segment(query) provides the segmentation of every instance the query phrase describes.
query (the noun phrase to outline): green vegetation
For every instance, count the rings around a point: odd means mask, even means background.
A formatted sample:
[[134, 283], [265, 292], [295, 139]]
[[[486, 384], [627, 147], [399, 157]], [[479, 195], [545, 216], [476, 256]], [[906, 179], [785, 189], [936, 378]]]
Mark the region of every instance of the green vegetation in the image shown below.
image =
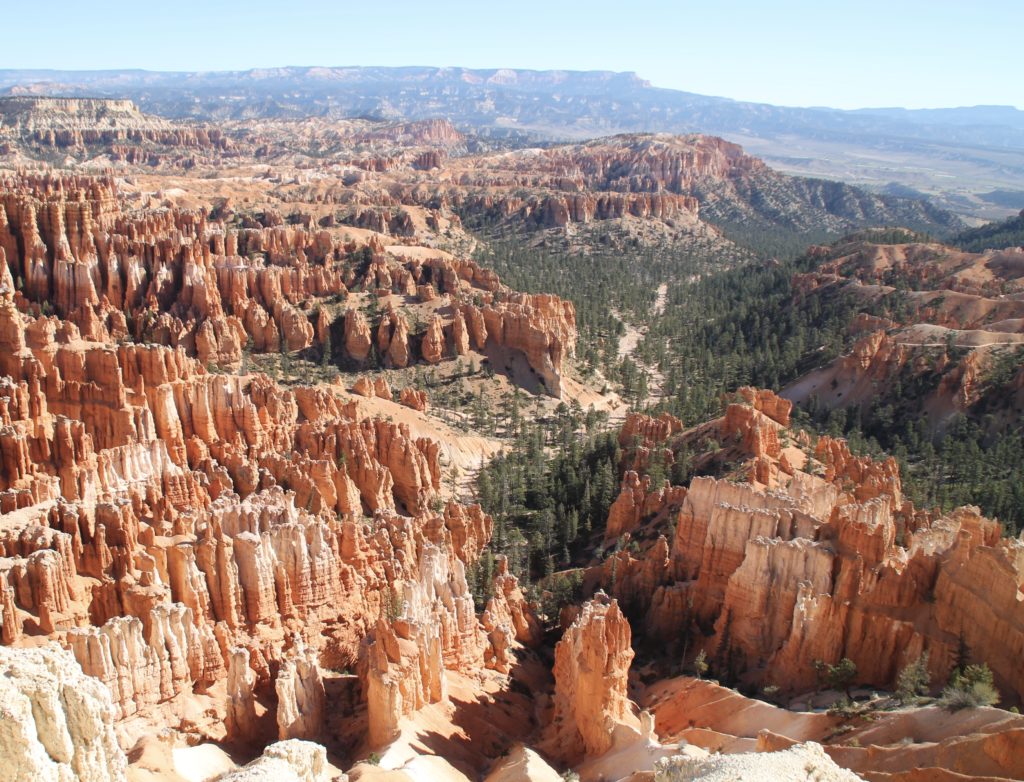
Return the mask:
[[581, 372], [588, 377], [599, 371], [606, 377], [624, 386], [625, 395], [635, 400], [643, 397], [647, 379], [643, 370], [630, 360], [619, 361], [618, 345], [628, 323], [642, 325], [651, 319], [658, 288], [662, 283], [713, 274], [750, 256], [743, 250], [718, 255], [703, 246], [680, 250], [639, 248], [625, 257], [619, 253], [599, 252], [588, 255], [573, 255], [559, 249], [527, 247], [506, 236], [490, 240], [489, 249], [476, 257], [479, 262], [496, 270], [503, 282], [517, 290], [553, 293], [573, 302], [576, 310], [578, 332], [577, 355]]
[[[905, 281], [895, 280], [897, 290], [870, 300], [857, 296], [854, 287], [840, 282], [805, 291], [793, 282], [818, 267], [824, 254], [818, 249], [796, 256], [770, 236], [756, 247], [757, 236], [735, 229], [734, 240], [744, 241], [763, 257], [757, 261], [664, 249], [639, 253], [627, 259], [610, 254], [575, 256], [549, 249], [526, 248], [506, 236], [481, 260], [515, 288], [551, 291], [576, 303], [581, 336], [578, 353], [584, 373], [603, 372], [635, 406], [655, 415], [666, 410], [692, 426], [718, 416], [728, 395], [744, 384], [777, 389], [851, 349], [850, 321], [860, 312], [900, 321], [910, 317]], [[855, 453], [898, 458], [905, 492], [919, 507], [951, 508], [972, 503], [1014, 532], [1024, 526], [1024, 443], [1019, 412], [1007, 407], [1024, 357], [1007, 349], [984, 374], [982, 403], [953, 420], [931, 422], [922, 412], [923, 401], [939, 387], [941, 361], [959, 361], [963, 355], [954, 345], [933, 348], [875, 399], [853, 409], [827, 409], [813, 400], [793, 413], [797, 426], [848, 438]], [[527, 421], [522, 412], [500, 411], [498, 429], [513, 440], [512, 450], [484, 467], [477, 480], [479, 500], [496, 521], [494, 553], [508, 554], [511, 570], [528, 584], [542, 579], [550, 594], [549, 616], [576, 591], [572, 585], [553, 581], [550, 575], [584, 561], [590, 539], [600, 532], [618, 488], [620, 456], [616, 440], [578, 410], [564, 405], [551, 421]], [[925, 234], [889, 228], [862, 231], [836, 243], [835, 249], [854, 241], [893, 243], [932, 240]], [[648, 468], [653, 477], [684, 485], [692, 475], [692, 454], [679, 454], [671, 474], [654, 459]], [[618, 361], [616, 348], [625, 321], [647, 332], [630, 358]], [[844, 661], [821, 669], [822, 676], [843, 690], [855, 676]], [[709, 662], [727, 679], [736, 667], [726, 643]], [[920, 691], [919, 667], [908, 670], [905, 692]], [[668, 282], [667, 306], [654, 310], [657, 285]]]
[[986, 663], [978, 665], [969, 665], [954, 670], [949, 683], [944, 690], [938, 703], [951, 711], [956, 711], [962, 709], [996, 705], [1001, 700], [993, 682], [993, 675]]
[[844, 657], [835, 665], [826, 663], [821, 660], [815, 660], [813, 666], [820, 685], [831, 689], [843, 691], [848, 699], [850, 695], [850, 688], [856, 679], [857, 673], [856, 665], [849, 659]]
[[697, 678], [700, 679], [707, 673], [709, 666], [707, 662], [707, 655], [703, 649], [698, 652], [698, 653], [693, 662], [693, 670]]
[[987, 516], [1001, 520], [1006, 533], [1016, 535], [1024, 526], [1024, 438], [1019, 421], [1013, 429], [995, 432], [986, 428], [986, 417], [982, 415], [976, 420], [963, 415], [956, 416], [943, 431], [935, 433], [914, 402], [920, 402], [920, 389], [903, 387], [885, 397], [876, 399], [864, 408], [826, 410], [812, 404], [794, 418], [798, 425], [825, 431], [832, 435], [846, 437], [854, 453], [881, 458], [890, 453], [899, 461], [904, 492], [919, 507], [935, 507], [948, 511], [963, 505], [977, 505]]
[[903, 703], [910, 703], [920, 696], [927, 694], [930, 684], [930, 674], [928, 669], [929, 661], [929, 655], [927, 652], [903, 668], [898, 675], [896, 693], [898, 699]]
[[620, 452], [615, 433], [600, 430], [601, 418], [592, 413], [584, 414], [577, 407], [562, 404], [550, 420], [520, 418], [509, 450], [484, 466], [477, 479], [477, 495], [482, 507], [494, 517], [493, 553], [507, 555], [510, 570], [527, 584], [572, 564], [574, 554], [591, 531], [602, 529], [619, 487], [618, 467]]
[[970, 252], [981, 252], [987, 249], [1001, 248], [1013, 246], [1024, 246], [1024, 212], [1022, 214], [1000, 222], [995, 222], [961, 232], [951, 240], [950, 244]]
[[662, 396], [652, 411], [667, 410], [691, 425], [719, 414], [721, 395], [747, 384], [776, 388], [841, 354], [850, 345], [845, 328], [858, 309], [857, 302], [838, 285], [793, 304], [792, 275], [812, 269], [813, 261], [807, 257], [787, 262], [752, 264], [671, 286], [664, 314], [653, 320], [637, 354], [645, 364], [658, 367], [663, 375]]

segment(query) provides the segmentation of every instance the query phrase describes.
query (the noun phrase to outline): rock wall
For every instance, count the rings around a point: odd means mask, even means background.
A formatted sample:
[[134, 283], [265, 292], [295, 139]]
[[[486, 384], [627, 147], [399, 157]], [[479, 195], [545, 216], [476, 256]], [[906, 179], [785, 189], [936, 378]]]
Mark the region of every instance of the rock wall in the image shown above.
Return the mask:
[[[947, 514], [921, 512], [904, 498], [895, 460], [878, 462], [851, 454], [844, 441], [821, 436], [816, 445], [781, 427], [789, 408], [762, 394], [744, 393], [705, 434], [731, 441], [747, 459], [749, 483], [704, 477], [693, 478], [676, 515], [674, 537], [647, 541], [640, 552], [619, 551], [599, 570], [599, 579], [633, 611], [643, 616], [648, 633], [684, 648], [691, 657], [703, 648], [718, 675], [798, 692], [816, 685], [815, 659], [833, 663], [846, 656], [856, 664], [860, 683], [891, 688], [900, 669], [927, 650], [934, 682], [945, 681], [961, 647], [969, 647], [971, 660], [989, 664], [1005, 697], [1012, 702], [1024, 697], [1024, 676], [1015, 661], [1024, 644], [1024, 611], [1015, 597], [1024, 578], [1024, 542], [1000, 537], [1000, 525], [980, 516], [976, 508], [962, 508]], [[629, 473], [612, 517], [634, 518], [641, 486]], [[648, 432], [645, 448], [658, 447], [677, 435], [650, 420], [626, 422], [631, 430]]]
[[611, 749], [613, 729], [630, 715], [630, 705], [627, 696], [627, 679], [629, 667], [634, 655], [629, 624], [621, 612], [617, 602], [601, 592], [584, 605], [576, 619], [556, 646], [554, 672], [555, 686], [553, 719], [544, 740], [545, 750], [557, 757], [570, 761], [600, 755]]
[[30, 649], [0, 648], [0, 752], [0, 780], [15, 782], [26, 780], [75, 780], [82, 782], [121, 782], [126, 779], [127, 760], [116, 740], [113, 726], [114, 710], [109, 693], [101, 683], [84, 674], [72, 655], [51, 645]]

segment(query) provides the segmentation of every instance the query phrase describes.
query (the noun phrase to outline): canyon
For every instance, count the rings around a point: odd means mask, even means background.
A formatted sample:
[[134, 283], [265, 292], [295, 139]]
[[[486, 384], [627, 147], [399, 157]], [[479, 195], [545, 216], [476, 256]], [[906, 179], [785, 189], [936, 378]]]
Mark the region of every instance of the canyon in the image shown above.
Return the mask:
[[[949, 712], [936, 697], [959, 670], [985, 663], [1001, 706], [1018, 708], [1024, 696], [1024, 544], [975, 507], [918, 507], [907, 495], [897, 458], [864, 456], [843, 439], [814, 431], [792, 404], [825, 387], [844, 403], [869, 399], [922, 349], [971, 350], [941, 378], [940, 392], [962, 413], [984, 398], [984, 373], [1019, 336], [1019, 249], [968, 253], [931, 242], [811, 247], [817, 266], [793, 280], [794, 295], [810, 299], [834, 288], [869, 304], [913, 284], [899, 320], [861, 312], [849, 328], [861, 335], [853, 350], [779, 392], [740, 385], [710, 420], [688, 423], [664, 410], [628, 410], [625, 385], [582, 361], [577, 347], [603, 328], [565, 296], [510, 287], [486, 262], [489, 241], [554, 242], [590, 249], [606, 228], [656, 247], [715, 246], [733, 263], [747, 252], [721, 227], [731, 220], [788, 231], [841, 232], [894, 220], [951, 230], [959, 221], [921, 202], [901, 202], [781, 175], [734, 144], [710, 136], [624, 135], [590, 142], [495, 150], [444, 120], [393, 123], [315, 118], [206, 125], [143, 115], [130, 101], [13, 97], [0, 100], [0, 677], [2, 780], [502, 780], [721, 779], [724, 775], [812, 773], [831, 780], [1010, 779], [1024, 776], [1021, 717], [990, 705]], [[586, 496], [610, 495], [597, 520], [562, 506], [523, 510], [524, 530], [510, 529], [481, 489], [488, 463], [526, 440], [541, 460], [603, 438], [613, 458]], [[529, 524], [549, 519], [583, 528], [562, 555]], [[924, 665], [924, 692], [896, 701], [903, 670]], [[847, 661], [854, 667], [843, 693], [821, 675]], [[673, 306], [665, 284], [654, 285], [657, 315]], [[594, 466], [578, 450], [574, 476]], [[534, 495], [552, 481], [532, 472]], [[67, 154], [60, 170], [39, 164]]]
[[200, 122], [318, 117], [333, 121], [359, 116], [409, 122], [444, 116], [485, 138], [516, 143], [587, 139], [610, 134], [662, 131], [678, 134], [711, 133], [742, 144], [774, 167], [788, 173], [847, 181], [893, 194], [925, 193], [957, 212], [996, 220], [1020, 209], [1024, 122], [1020, 111], [1008, 105], [931, 110], [798, 108], [735, 100], [666, 88], [632, 72], [446, 67], [291, 67], [213, 72], [170, 73], [130, 71], [0, 70], [0, 92], [17, 97], [83, 95], [136, 100], [145, 112]]
[[[794, 286], [796, 302], [839, 296], [854, 302], [858, 314], [848, 324], [847, 332], [854, 341], [849, 352], [789, 385], [782, 394], [795, 402], [806, 403], [813, 396], [816, 403], [828, 408], [877, 406], [884, 402], [910, 408], [907, 415], [924, 417], [932, 429], [947, 429], [958, 415], [979, 421], [988, 415], [990, 428], [1011, 426], [1022, 408], [1024, 381], [1018, 359], [1024, 339], [1024, 312], [1020, 300], [1024, 251], [1014, 246], [974, 253], [934, 242], [912, 241], [896, 244], [852, 241], [832, 247], [813, 247], [808, 254], [816, 260], [816, 270], [796, 276]], [[909, 399], [903, 399], [899, 389], [907, 385], [916, 389]]]

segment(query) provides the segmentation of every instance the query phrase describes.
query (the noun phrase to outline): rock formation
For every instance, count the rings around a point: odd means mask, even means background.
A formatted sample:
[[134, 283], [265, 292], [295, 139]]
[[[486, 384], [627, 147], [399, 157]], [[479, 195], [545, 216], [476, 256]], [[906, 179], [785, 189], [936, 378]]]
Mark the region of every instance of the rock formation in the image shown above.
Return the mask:
[[126, 757], [117, 742], [113, 726], [114, 710], [108, 690], [99, 682], [84, 674], [70, 654], [51, 645], [30, 649], [0, 648], [0, 751], [0, 780], [80, 780], [84, 782], [120, 782], [126, 779]]
[[422, 552], [417, 576], [384, 588], [383, 610], [373, 632], [365, 641], [367, 648], [360, 671], [368, 706], [368, 743], [375, 748], [386, 744], [397, 736], [401, 719], [428, 704], [447, 700], [446, 667], [470, 670], [483, 664], [484, 636], [474, 611], [473, 599], [466, 583], [462, 560], [444, 555], [441, 549], [427, 542]]
[[[368, 416], [339, 384], [282, 386], [261, 372], [222, 373], [254, 353], [304, 350], [330, 334], [330, 320], [305, 314], [309, 298], [328, 306], [347, 297], [347, 282], [358, 286], [356, 248], [329, 233], [290, 227], [229, 229], [195, 213], [173, 210], [123, 212], [113, 180], [27, 174], [3, 180], [0, 195], [0, 243], [5, 281], [20, 275], [24, 286], [0, 285], [0, 509], [0, 637], [5, 645], [33, 644], [46, 635], [66, 646], [82, 669], [109, 693], [107, 708], [120, 725], [180, 720], [191, 697], [225, 687], [226, 734], [244, 742], [264, 735], [254, 700], [276, 692], [280, 736], [316, 737], [322, 728], [325, 703], [318, 667], [366, 667], [372, 725], [389, 724], [444, 696], [445, 669], [483, 670], [486, 641], [464, 574], [491, 536], [491, 520], [479, 508], [441, 502], [441, 447], [402, 424]], [[419, 259], [400, 262], [381, 256], [375, 275], [401, 286], [429, 275], [448, 296], [476, 287], [491, 297], [497, 279], [469, 262], [437, 261], [428, 273]], [[368, 360], [374, 342], [362, 310], [349, 306], [341, 346], [350, 359]], [[529, 636], [532, 631], [521, 594], [510, 586], [501, 619]], [[395, 360], [408, 346], [399, 314], [385, 355]], [[379, 376], [362, 391], [390, 401], [391, 385]], [[405, 402], [424, 409], [425, 394], [406, 393]], [[43, 303], [55, 301], [59, 317], [45, 315]]]
[[512, 663], [510, 651], [515, 643], [535, 647], [541, 640], [541, 627], [533, 607], [528, 603], [519, 586], [518, 579], [508, 572], [507, 559], [502, 556], [496, 559], [497, 568], [494, 578], [494, 595], [489, 601], [481, 619], [482, 626], [487, 635], [488, 645], [485, 651], [485, 665], [504, 673], [508, 673]]
[[369, 355], [372, 343], [369, 327], [364, 316], [359, 310], [349, 309], [346, 313], [344, 320], [345, 350], [357, 362], [365, 362]]
[[269, 745], [258, 758], [240, 769], [228, 773], [220, 778], [221, 782], [326, 782], [328, 765], [324, 747], [315, 743], [294, 739], [279, 742]]
[[[743, 189], [774, 176], [736, 146], [709, 138], [632, 137], [466, 161], [466, 140], [447, 123], [297, 122], [224, 133], [142, 116], [130, 103], [62, 100], [47, 104], [3, 101], [20, 119], [0, 128], [0, 155], [36, 150], [109, 161], [118, 177], [19, 172], [0, 178], [0, 667], [24, 653], [36, 661], [0, 679], [0, 698], [11, 703], [4, 728], [15, 777], [121, 779], [125, 760], [116, 744], [158, 731], [192, 741], [263, 742], [276, 727], [279, 738], [363, 741], [363, 735], [338, 737], [326, 720], [365, 705], [365, 748], [407, 752], [416, 719], [449, 720], [448, 746], [469, 745], [475, 773], [509, 747], [467, 725], [487, 702], [495, 735], [523, 739], [542, 721], [546, 752], [566, 762], [617, 751], [616, 727], [635, 722], [626, 693], [632, 634], [623, 612], [680, 660], [703, 650], [715, 668], [748, 682], [801, 690], [813, 682], [813, 660], [855, 659], [860, 682], [888, 687], [902, 664], [927, 651], [936, 682], [947, 674], [961, 646], [992, 666], [1000, 690], [1019, 698], [1024, 627], [1017, 598], [1024, 554], [971, 508], [937, 515], [916, 510], [903, 496], [896, 462], [858, 458], [840, 441], [790, 433], [790, 403], [769, 392], [740, 388], [720, 420], [689, 431], [673, 416], [628, 415], [621, 431], [623, 486], [608, 515], [602, 561], [581, 570], [586, 585], [610, 590], [563, 614], [568, 628], [555, 651], [553, 699], [536, 710], [548, 673], [528, 648], [544, 643], [543, 627], [505, 559], [498, 557], [492, 595], [479, 618], [467, 578], [493, 533], [483, 509], [450, 500], [467, 457], [426, 434], [449, 431], [430, 418], [426, 393], [407, 386], [422, 361], [431, 377], [451, 375], [444, 362], [485, 360], [560, 399], [578, 328], [573, 304], [551, 295], [512, 292], [492, 271], [438, 247], [468, 246], [457, 215], [569, 236], [598, 220], [713, 236], [699, 213], [739, 205], [753, 215]], [[200, 188], [149, 189], [153, 176], [130, 177], [135, 165], [166, 172], [219, 163], [239, 143], [245, 160], [305, 159], [287, 176], [255, 177], [203, 208]], [[317, 779], [327, 767], [322, 748], [289, 739], [227, 779]], [[651, 479], [652, 465], [673, 468], [680, 442], [713, 436], [725, 446], [700, 467], [732, 459], [736, 481], [700, 476], [686, 489]], [[904, 347], [875, 320], [847, 364], [863, 377], [903, 361]], [[979, 357], [943, 379], [966, 409], [977, 400], [987, 364]], [[994, 292], [947, 268], [951, 290], [975, 303]], [[330, 673], [327, 684], [349, 695], [329, 705], [321, 671], [349, 669], [360, 679]], [[303, 150], [322, 149], [334, 173], [322, 178]], [[647, 720], [639, 738], [641, 749], [657, 742]], [[472, 460], [493, 445], [474, 437]], [[989, 259], [1012, 272], [1015, 257]]]
[[[860, 683], [891, 688], [900, 669], [927, 650], [934, 681], [946, 679], [962, 642], [971, 649], [972, 659], [989, 663], [1000, 687], [1017, 699], [1024, 691], [1024, 681], [1008, 650], [1023, 641], [1020, 605], [1008, 597], [1016, 593], [1024, 560], [1020, 541], [1000, 538], [999, 526], [966, 507], [944, 515], [921, 512], [903, 497], [896, 463], [852, 456], [844, 441], [821, 437], [816, 447], [781, 444], [782, 425], [761, 410], [784, 420], [789, 409], [765, 395], [745, 393], [707, 433], [722, 438], [727, 430], [749, 466], [749, 483], [702, 477], [692, 480], [675, 517], [675, 536], [650, 541], [639, 557], [623, 550], [603, 564], [602, 579], [628, 606], [645, 614], [646, 631], [669, 642], [689, 630], [691, 656], [701, 648], [723, 674], [797, 691], [815, 686], [814, 660], [834, 663], [846, 656], [856, 664]], [[626, 422], [634, 430], [650, 430], [649, 449], [683, 436], [650, 420]], [[628, 478], [623, 501], [634, 507], [633, 489]], [[714, 631], [706, 640], [700, 628]]]
[[293, 739], [316, 739], [323, 729], [325, 713], [325, 692], [315, 654], [298, 639], [280, 669], [274, 684], [278, 700], [277, 715], [278, 732], [280, 740]]
[[[834, 408], [893, 406], [898, 417], [924, 420], [933, 431], [944, 430], [961, 415], [994, 432], [1011, 423], [1024, 395], [1024, 373], [1015, 366], [1011, 382], [985, 383], [995, 366], [1013, 359], [1024, 339], [1021, 326], [1024, 309], [1018, 294], [1024, 285], [1021, 269], [1024, 251], [1011, 247], [971, 254], [942, 244], [908, 241], [902, 244], [883, 244], [865, 240], [840, 241], [829, 247], [812, 247], [807, 256], [819, 262], [815, 270], [793, 278], [794, 304], [799, 306], [816, 297], [842, 298], [860, 311], [849, 323], [848, 333], [857, 339], [850, 352], [800, 378], [781, 392], [786, 397], [802, 403], [814, 397], [818, 404]], [[901, 290], [898, 309], [884, 306], [897, 289]], [[914, 394], [903, 393], [909, 385], [917, 389]]]
[[445, 339], [441, 319], [435, 315], [431, 320], [426, 333], [421, 344], [421, 353], [423, 358], [427, 363], [434, 364], [440, 362], [443, 356], [445, 347]]
[[555, 686], [553, 721], [545, 740], [546, 750], [563, 759], [577, 759], [584, 753], [588, 756], [600, 755], [612, 747], [612, 734], [616, 724], [625, 720], [630, 713], [627, 695], [627, 675], [633, 656], [630, 628], [616, 601], [599, 592], [594, 598], [583, 606], [579, 614], [556, 647], [554, 672]]
[[251, 739], [258, 734], [258, 723], [255, 705], [255, 691], [256, 676], [251, 666], [249, 649], [236, 647], [229, 650], [227, 681], [227, 697], [225, 726], [228, 737], [232, 739]]
[[426, 411], [428, 404], [427, 392], [417, 390], [410, 387], [401, 389], [399, 402], [403, 405], [418, 411]]

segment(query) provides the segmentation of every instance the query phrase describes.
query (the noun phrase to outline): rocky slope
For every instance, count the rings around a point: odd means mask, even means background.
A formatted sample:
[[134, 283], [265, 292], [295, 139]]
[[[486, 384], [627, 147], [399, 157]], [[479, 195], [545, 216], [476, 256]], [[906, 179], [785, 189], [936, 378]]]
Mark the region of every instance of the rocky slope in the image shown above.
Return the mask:
[[[0, 88], [10, 94], [33, 96], [81, 94], [135, 98], [146, 110], [170, 117], [192, 117], [204, 122], [234, 119], [370, 116], [390, 120], [414, 121], [443, 116], [486, 137], [523, 141], [533, 139], [580, 139], [625, 132], [711, 133], [745, 144], [780, 170], [907, 192], [924, 191], [943, 200], [955, 211], [992, 218], [1009, 214], [993, 186], [1019, 198], [1024, 142], [1022, 113], [1006, 105], [917, 111], [869, 109], [854, 112], [769, 106], [658, 88], [633, 73], [448, 68], [296, 67], [215, 73], [0, 71]], [[950, 176], [956, 177], [957, 191], [950, 189]]]
[[691, 751], [687, 754], [674, 756], [660, 764], [654, 778], [658, 782], [727, 782], [738, 779], [749, 780], [753, 782], [769, 782], [780, 779], [813, 779], [822, 782], [854, 782], [860, 777], [839, 767], [827, 757], [820, 746], [815, 743], [767, 754], [741, 754], [717, 756]]
[[692, 248], [732, 250], [732, 243], [721, 235], [722, 227], [746, 243], [759, 234], [779, 237], [795, 231], [834, 236], [863, 226], [899, 224], [944, 235], [962, 226], [958, 219], [921, 201], [876, 195], [840, 183], [790, 177], [773, 170], [735, 145], [711, 136], [623, 135], [582, 143], [494, 152], [444, 120], [426, 119], [414, 122], [248, 120], [211, 127], [143, 115], [130, 102], [13, 97], [0, 99], [0, 158], [20, 165], [36, 159], [51, 162], [59, 151], [61, 163], [91, 170], [158, 171], [218, 176], [229, 167], [275, 196], [267, 206], [278, 212], [285, 202], [298, 220], [347, 224], [397, 236], [423, 236], [427, 229], [460, 231], [461, 221], [530, 233], [543, 232], [547, 238], [575, 249], [590, 250], [633, 240], [646, 246], [678, 242]]
[[702, 649], [722, 676], [794, 692], [816, 686], [815, 659], [834, 664], [845, 656], [856, 664], [859, 683], [889, 689], [903, 666], [927, 651], [932, 681], [944, 681], [965, 647], [973, 660], [988, 662], [1008, 703], [1018, 702], [1024, 692], [1015, 650], [1024, 639], [1018, 592], [1024, 551], [1020, 540], [1001, 538], [1000, 526], [968, 507], [944, 514], [921, 511], [903, 497], [896, 461], [877, 462], [852, 455], [844, 442], [823, 436], [815, 442], [788, 430], [789, 404], [773, 395], [744, 390], [722, 419], [676, 435], [649, 419], [632, 420], [623, 433], [645, 432], [631, 458], [640, 465], [653, 448], [668, 449], [669, 460], [682, 443], [713, 439], [728, 446], [703, 458], [733, 463], [735, 480], [698, 477], [667, 508], [675, 530], [668, 538], [661, 532], [657, 507], [651, 522], [630, 532], [641, 552], [624, 548], [610, 557], [594, 574], [624, 604], [627, 614], [642, 618], [646, 634], [680, 646], [679, 652], [690, 658]]
[[[1024, 308], [1020, 295], [1024, 281], [1024, 251], [1014, 247], [971, 253], [934, 243], [885, 244], [860, 240], [813, 248], [809, 254], [818, 260], [817, 269], [793, 280], [797, 304], [840, 296], [852, 299], [861, 313], [849, 324], [849, 332], [855, 339], [851, 352], [797, 380], [782, 391], [784, 396], [800, 403], [814, 402], [829, 407], [872, 407], [889, 403], [901, 408], [900, 418], [927, 417], [933, 429], [942, 429], [959, 413], [979, 421], [989, 415], [991, 427], [1013, 426], [1019, 421], [1024, 383], [1019, 357], [1024, 341]], [[898, 389], [907, 387], [916, 388], [909, 397]]]

